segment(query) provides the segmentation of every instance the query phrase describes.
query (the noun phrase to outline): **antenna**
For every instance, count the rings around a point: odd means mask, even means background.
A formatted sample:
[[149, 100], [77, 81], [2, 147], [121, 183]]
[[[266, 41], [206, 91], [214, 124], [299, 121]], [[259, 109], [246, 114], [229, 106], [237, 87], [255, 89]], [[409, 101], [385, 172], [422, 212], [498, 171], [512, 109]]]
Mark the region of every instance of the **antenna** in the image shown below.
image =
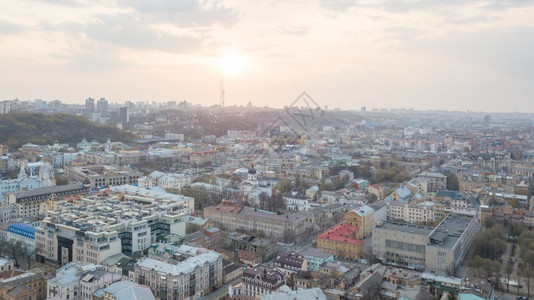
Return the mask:
[[221, 77], [220, 84], [220, 95], [219, 104], [222, 109], [224, 106], [224, 93], [225, 95], [223, 80]]

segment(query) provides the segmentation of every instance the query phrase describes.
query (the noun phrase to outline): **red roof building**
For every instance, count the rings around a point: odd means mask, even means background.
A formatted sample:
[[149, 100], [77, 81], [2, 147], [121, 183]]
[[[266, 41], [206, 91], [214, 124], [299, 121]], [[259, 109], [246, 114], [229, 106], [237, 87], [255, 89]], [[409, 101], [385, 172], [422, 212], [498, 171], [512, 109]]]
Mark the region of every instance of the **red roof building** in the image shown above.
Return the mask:
[[318, 236], [317, 241], [317, 248], [321, 251], [331, 253], [337, 256], [349, 259], [360, 259], [362, 248], [362, 241], [356, 238], [358, 232], [358, 228], [349, 224], [343, 224], [334, 227]]

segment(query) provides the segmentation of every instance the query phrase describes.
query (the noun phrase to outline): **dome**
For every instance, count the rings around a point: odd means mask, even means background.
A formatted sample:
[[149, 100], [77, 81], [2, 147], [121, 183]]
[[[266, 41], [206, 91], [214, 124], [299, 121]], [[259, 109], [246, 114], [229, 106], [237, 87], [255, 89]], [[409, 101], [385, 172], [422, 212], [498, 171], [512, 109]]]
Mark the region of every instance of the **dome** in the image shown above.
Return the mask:
[[257, 173], [256, 169], [255, 169], [253, 164], [251, 164], [249, 170], [248, 169], [248, 174], [255, 174]]

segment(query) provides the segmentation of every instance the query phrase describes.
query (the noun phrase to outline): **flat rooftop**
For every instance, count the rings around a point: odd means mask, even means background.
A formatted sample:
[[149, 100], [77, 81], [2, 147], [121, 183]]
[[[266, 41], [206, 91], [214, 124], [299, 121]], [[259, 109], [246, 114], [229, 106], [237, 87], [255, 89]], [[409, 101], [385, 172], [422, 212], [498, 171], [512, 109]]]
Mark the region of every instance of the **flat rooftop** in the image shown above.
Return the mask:
[[432, 227], [402, 222], [388, 221], [384, 221], [382, 225], [375, 228], [378, 228], [387, 230], [407, 232], [409, 233], [427, 236], [435, 229]]
[[432, 246], [443, 248], [452, 249], [470, 223], [474, 216], [458, 214], [451, 213], [441, 222], [433, 233], [430, 237]]

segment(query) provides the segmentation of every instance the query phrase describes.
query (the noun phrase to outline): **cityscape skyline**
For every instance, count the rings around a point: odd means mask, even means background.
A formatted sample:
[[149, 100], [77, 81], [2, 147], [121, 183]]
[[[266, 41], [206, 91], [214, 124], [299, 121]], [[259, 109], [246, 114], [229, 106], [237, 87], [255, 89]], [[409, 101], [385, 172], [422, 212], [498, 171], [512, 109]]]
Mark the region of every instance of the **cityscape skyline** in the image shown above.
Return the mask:
[[0, 15], [0, 42], [4, 49], [0, 62], [4, 70], [0, 78], [3, 99], [43, 99], [82, 104], [87, 97], [104, 97], [114, 102], [136, 101], [183, 101], [209, 106], [219, 104], [219, 82], [224, 77], [226, 105], [245, 105], [250, 101], [257, 106], [284, 107], [304, 90], [332, 108], [359, 110], [363, 106], [369, 108], [412, 108], [416, 110], [434, 110], [500, 112], [534, 112], [531, 102], [534, 92], [531, 82], [534, 69], [534, 62], [530, 56], [534, 46], [530, 39], [533, 22], [531, 18], [534, 6], [533, 1], [478, 1], [467, 3], [459, 1], [313, 1], [262, 1], [254, 4], [237, 1], [75, 1], [8, 1]]

